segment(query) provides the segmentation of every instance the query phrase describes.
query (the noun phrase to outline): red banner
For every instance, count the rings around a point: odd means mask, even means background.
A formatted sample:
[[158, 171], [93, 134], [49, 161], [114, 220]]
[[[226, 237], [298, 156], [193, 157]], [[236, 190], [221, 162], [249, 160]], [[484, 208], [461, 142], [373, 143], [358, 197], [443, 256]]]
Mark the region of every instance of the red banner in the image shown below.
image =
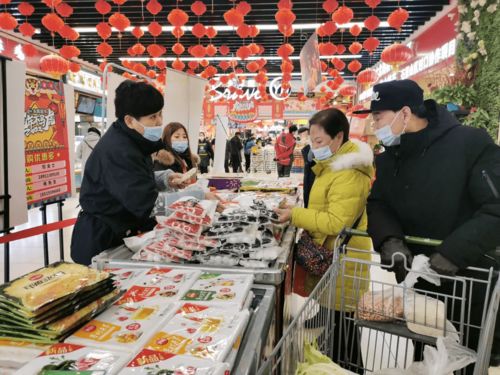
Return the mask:
[[43, 202], [65, 198], [71, 194], [71, 185], [67, 127], [66, 122], [66, 114], [63, 83], [59, 82], [32, 77], [27, 77], [25, 84], [25, 119], [24, 123], [25, 145], [26, 184], [28, 207], [35, 206]]

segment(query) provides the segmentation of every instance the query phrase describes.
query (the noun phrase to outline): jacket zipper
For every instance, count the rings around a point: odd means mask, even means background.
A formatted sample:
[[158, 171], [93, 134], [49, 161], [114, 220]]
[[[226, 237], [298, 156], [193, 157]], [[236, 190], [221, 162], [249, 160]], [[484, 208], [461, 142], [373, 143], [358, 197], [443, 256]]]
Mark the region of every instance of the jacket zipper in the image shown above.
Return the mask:
[[492, 181], [486, 170], [482, 170], [482, 176], [486, 181], [493, 194], [496, 199], [500, 198], [500, 193], [499, 195], [498, 191]]

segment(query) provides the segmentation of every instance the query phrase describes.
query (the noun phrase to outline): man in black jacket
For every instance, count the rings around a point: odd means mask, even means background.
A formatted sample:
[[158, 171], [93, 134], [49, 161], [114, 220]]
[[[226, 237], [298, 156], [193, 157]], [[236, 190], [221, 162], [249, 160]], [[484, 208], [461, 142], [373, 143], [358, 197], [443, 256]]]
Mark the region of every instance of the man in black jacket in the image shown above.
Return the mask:
[[242, 171], [241, 164], [242, 159], [241, 158], [241, 150], [243, 149], [243, 145], [241, 139], [241, 134], [240, 132], [236, 132], [232, 139], [230, 141], [230, 156], [233, 173], [236, 173]]
[[80, 193], [80, 204], [82, 209], [78, 216], [73, 232], [71, 246], [71, 256], [74, 261], [81, 264], [90, 264], [92, 257], [109, 248], [121, 244], [124, 237], [152, 229], [156, 223], [150, 216], [158, 196], [158, 182], [155, 178], [151, 154], [165, 147], [161, 140], [163, 95], [152, 86], [142, 82], [125, 81], [116, 89], [115, 108], [117, 120], [102, 137], [91, 154], [86, 165]]
[[[462, 275], [484, 279], [484, 274], [467, 270], [466, 267], [499, 268], [491, 254], [500, 243], [500, 149], [484, 130], [460, 125], [454, 116], [430, 99], [424, 102], [422, 89], [412, 80], [400, 80], [375, 85], [370, 108], [373, 117], [375, 133], [385, 147], [385, 151], [376, 157], [376, 178], [367, 206], [369, 222], [368, 229], [375, 249], [380, 252], [382, 264], [391, 265], [393, 256], [396, 261], [393, 268], [399, 283], [406, 275], [403, 258], [398, 253], [405, 255], [410, 267], [413, 255], [424, 254], [430, 257], [430, 266], [439, 273], [447, 276]], [[471, 323], [480, 324], [487, 296], [483, 285], [476, 284], [472, 289], [472, 299], [466, 302], [471, 305]], [[442, 240], [442, 244], [435, 248], [410, 244], [404, 242], [404, 235], [409, 235]], [[418, 282], [417, 288], [447, 294], [460, 293], [452, 290], [454, 283], [443, 280], [442, 286], [437, 288], [426, 282]], [[464, 338], [464, 344], [476, 350], [480, 331], [472, 328]], [[453, 314], [455, 322], [460, 321], [459, 308], [455, 304]], [[452, 303], [448, 300], [449, 316]]]

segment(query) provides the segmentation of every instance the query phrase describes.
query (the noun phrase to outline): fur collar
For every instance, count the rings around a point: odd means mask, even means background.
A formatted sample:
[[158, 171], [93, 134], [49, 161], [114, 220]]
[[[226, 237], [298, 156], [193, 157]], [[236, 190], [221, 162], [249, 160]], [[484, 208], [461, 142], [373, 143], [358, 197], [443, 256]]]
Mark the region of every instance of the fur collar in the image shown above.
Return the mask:
[[373, 165], [374, 155], [372, 149], [368, 144], [355, 139], [353, 139], [343, 145], [330, 164], [330, 166], [333, 171], [337, 171], [359, 167], [370, 167]]
[[[158, 160], [157, 161], [165, 166], [171, 166], [176, 163], [175, 162], [175, 157], [173, 153], [164, 149], [159, 151], [158, 152], [154, 157], [154, 160]], [[191, 153], [191, 159], [193, 166], [194, 167], [195, 167], [200, 163], [200, 159], [198, 155], [194, 154]]]

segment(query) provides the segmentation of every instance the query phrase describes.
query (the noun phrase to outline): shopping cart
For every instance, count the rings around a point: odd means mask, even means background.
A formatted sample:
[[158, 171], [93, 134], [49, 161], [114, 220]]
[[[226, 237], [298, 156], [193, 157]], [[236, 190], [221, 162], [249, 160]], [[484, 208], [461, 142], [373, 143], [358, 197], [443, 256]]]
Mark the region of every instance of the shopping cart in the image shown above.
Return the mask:
[[[258, 375], [271, 374], [294, 375], [298, 362], [304, 362], [304, 347], [306, 342], [316, 342], [319, 350], [345, 369], [358, 374], [369, 374], [386, 368], [407, 368], [415, 360], [422, 360], [424, 345], [435, 345], [436, 338], [428, 334], [456, 337], [461, 344], [474, 350], [478, 354], [475, 364], [455, 373], [481, 375], [486, 374], [490, 357], [495, 324], [500, 298], [500, 283], [497, 272], [491, 269], [468, 268], [464, 275], [453, 277], [441, 276], [441, 287], [433, 287], [420, 280], [412, 289], [392, 281], [381, 281], [370, 277], [367, 268], [373, 273], [390, 268], [377, 262], [378, 256], [374, 253], [348, 247], [338, 248], [347, 232], [356, 235], [367, 235], [362, 232], [347, 229], [337, 238], [332, 265], [319, 282], [289, 326], [266, 362], [260, 367]], [[436, 246], [439, 241], [407, 237], [407, 241]], [[365, 253], [365, 260], [355, 257], [355, 253]], [[431, 276], [429, 272], [419, 272], [419, 276]], [[371, 253], [373, 261], [366, 259], [366, 253]]]

